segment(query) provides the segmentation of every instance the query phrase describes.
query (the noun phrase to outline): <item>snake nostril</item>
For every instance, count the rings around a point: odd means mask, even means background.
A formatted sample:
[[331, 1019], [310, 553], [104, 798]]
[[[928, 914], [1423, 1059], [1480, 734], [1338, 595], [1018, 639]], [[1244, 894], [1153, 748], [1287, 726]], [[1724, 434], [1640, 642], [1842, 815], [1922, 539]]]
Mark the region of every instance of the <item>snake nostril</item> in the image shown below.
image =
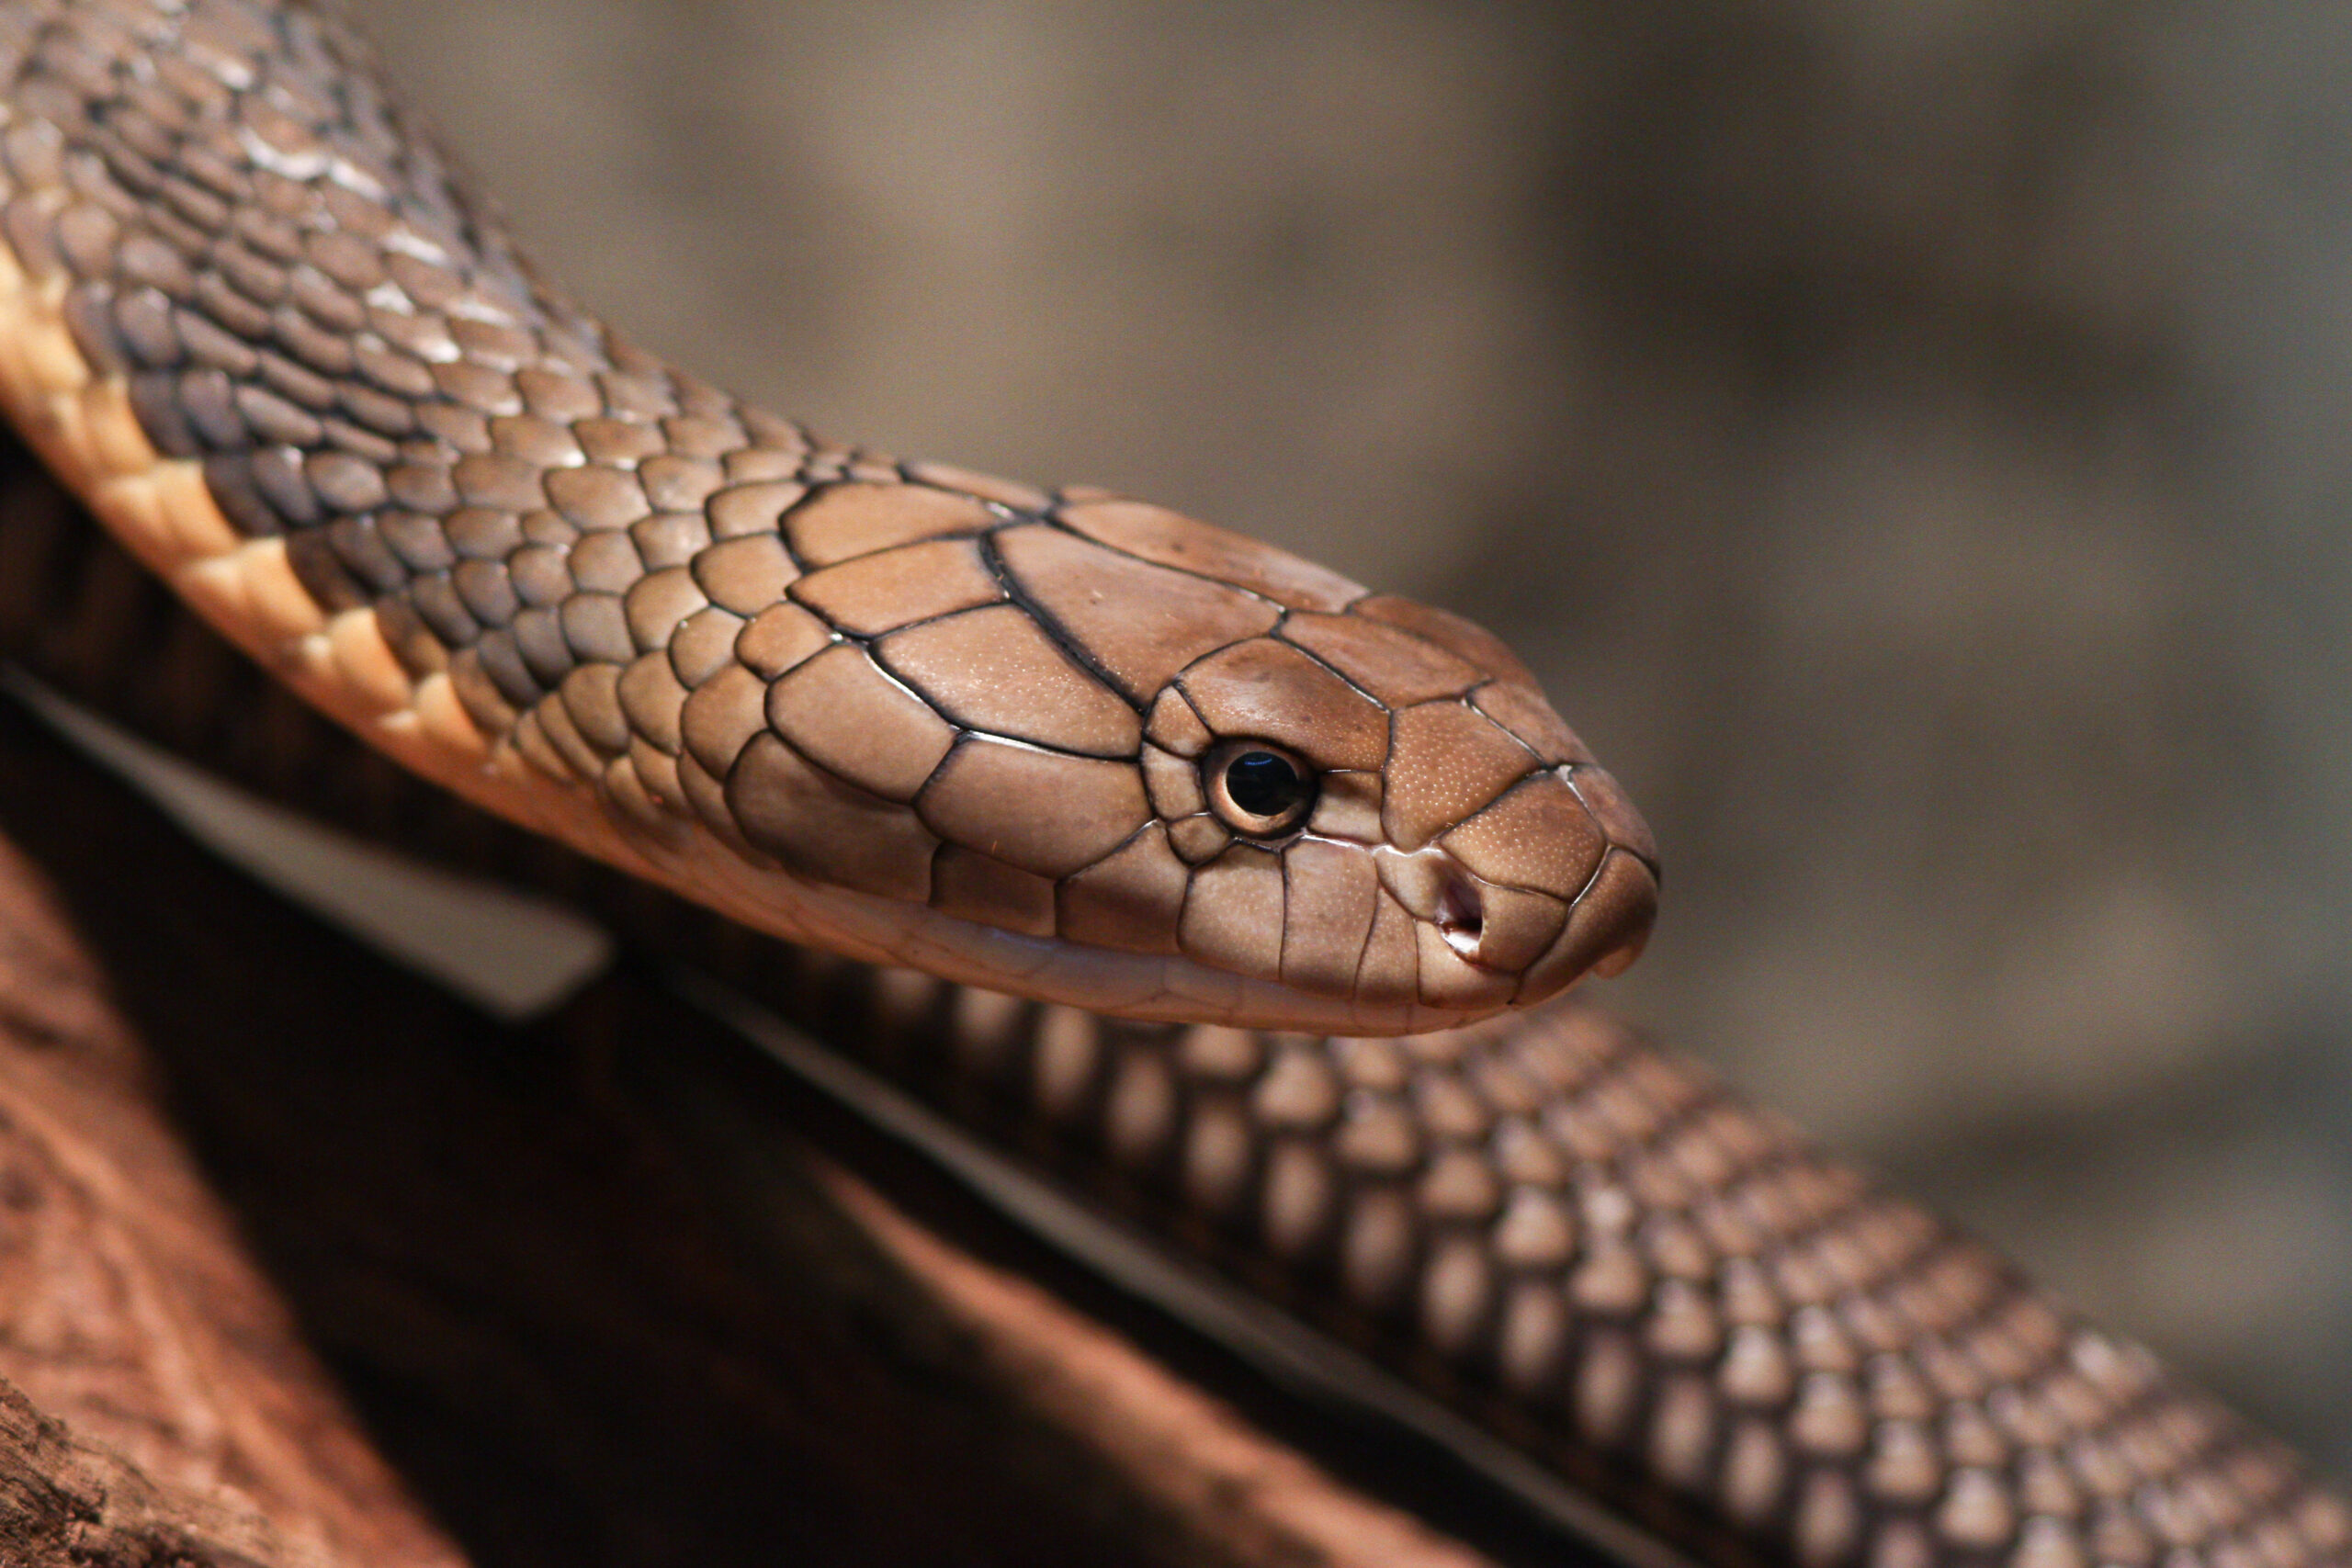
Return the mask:
[[1484, 922], [1483, 902], [1475, 885], [1464, 877], [1453, 876], [1445, 878], [1433, 919], [1442, 936], [1454, 953], [1465, 959], [1476, 959], [1480, 951]]

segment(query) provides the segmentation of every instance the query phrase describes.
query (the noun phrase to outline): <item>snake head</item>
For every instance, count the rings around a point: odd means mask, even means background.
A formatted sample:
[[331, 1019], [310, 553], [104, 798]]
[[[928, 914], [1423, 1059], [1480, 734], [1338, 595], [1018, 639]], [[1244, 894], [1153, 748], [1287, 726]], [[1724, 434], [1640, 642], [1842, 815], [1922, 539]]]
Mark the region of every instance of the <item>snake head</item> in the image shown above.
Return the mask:
[[1374, 1034], [1442, 1027], [1543, 999], [1590, 971], [1614, 972], [1638, 953], [1656, 906], [1656, 852], [1639, 818], [1498, 640], [1455, 616], [1383, 596], [1276, 549], [1143, 503], [1069, 491], [1026, 505], [944, 493], [949, 479], [923, 484], [844, 483], [814, 492], [782, 519], [800, 575], [738, 645], [773, 684], [706, 682], [685, 708], [688, 753], [698, 729], [725, 738], [705, 761], [743, 836], [802, 881], [890, 901], [887, 909], [836, 896], [804, 902], [820, 916], [795, 934], [985, 986], [1125, 1015]]
[[1489, 633], [1454, 615], [1400, 599], [1358, 594], [1336, 609], [1290, 608], [1266, 634], [1230, 644], [1188, 666], [1156, 696], [1141, 756], [1152, 804], [1176, 855], [1193, 869], [1176, 937], [1187, 959], [1348, 1003], [1358, 1016], [1352, 1026], [1431, 1027], [1542, 1000], [1589, 973], [1615, 974], [1634, 961], [1647, 937], [1657, 897], [1656, 847], [1623, 793], [1544, 699], [1531, 673]]

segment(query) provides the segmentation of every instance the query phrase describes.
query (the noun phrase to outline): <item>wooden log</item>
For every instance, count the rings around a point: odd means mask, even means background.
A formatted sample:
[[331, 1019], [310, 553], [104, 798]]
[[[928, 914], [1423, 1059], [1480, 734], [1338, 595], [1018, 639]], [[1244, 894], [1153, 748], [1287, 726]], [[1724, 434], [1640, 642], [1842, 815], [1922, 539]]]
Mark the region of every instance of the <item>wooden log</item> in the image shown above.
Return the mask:
[[105, 1568], [157, 1562], [449, 1566], [460, 1561], [362, 1437], [322, 1370], [301, 1347], [286, 1307], [243, 1254], [228, 1216], [205, 1188], [154, 1104], [154, 1075], [31, 864], [0, 843], [0, 1563]]

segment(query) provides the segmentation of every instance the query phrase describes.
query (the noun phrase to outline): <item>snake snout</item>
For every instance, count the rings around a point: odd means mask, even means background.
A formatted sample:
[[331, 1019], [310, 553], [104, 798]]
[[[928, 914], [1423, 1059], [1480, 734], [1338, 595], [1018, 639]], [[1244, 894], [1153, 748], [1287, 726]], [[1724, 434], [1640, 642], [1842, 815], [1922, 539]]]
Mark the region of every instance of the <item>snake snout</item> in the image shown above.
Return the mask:
[[1607, 775], [1589, 766], [1555, 768], [1523, 777], [1452, 829], [1411, 852], [1385, 846], [1374, 852], [1384, 889], [1421, 926], [1419, 991], [1428, 1005], [1472, 1008], [1532, 1004], [1568, 987], [1587, 974], [1614, 975], [1631, 964], [1645, 944], [1657, 905], [1655, 852], [1647, 832]]
[[1651, 863], [1622, 849], [1611, 850], [1590, 883], [1575, 900], [1566, 924], [1546, 951], [1526, 968], [1516, 1000], [1524, 1006], [1566, 987], [1587, 974], [1608, 977], [1621, 974], [1639, 957], [1649, 938], [1658, 906], [1658, 882]]

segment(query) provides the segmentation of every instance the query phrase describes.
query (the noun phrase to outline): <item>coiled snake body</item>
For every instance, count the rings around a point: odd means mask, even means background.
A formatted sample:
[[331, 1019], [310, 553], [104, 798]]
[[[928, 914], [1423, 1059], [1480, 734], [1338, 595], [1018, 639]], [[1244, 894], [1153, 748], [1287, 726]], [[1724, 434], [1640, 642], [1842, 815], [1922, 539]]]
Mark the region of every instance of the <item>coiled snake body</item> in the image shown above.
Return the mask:
[[2303, 1564], [2352, 1551], [2352, 1519], [2278, 1448], [2165, 1379], [2144, 1352], [2070, 1323], [1981, 1248], [1813, 1155], [1788, 1133], [1592, 1013], [1532, 1005], [1637, 953], [1656, 899], [1656, 856], [1639, 819], [1509, 652], [1478, 628], [1158, 508], [1089, 491], [1050, 491], [826, 444], [634, 351], [536, 280], [339, 24], [285, 0], [28, 0], [0, 10], [0, 403], [53, 471], [213, 625], [379, 749], [473, 801], [776, 935], [958, 983], [913, 992], [942, 1071], [1013, 1095], [1069, 1149], [1197, 1221], [1317, 1310], [1365, 1325], [1438, 1390], [1582, 1483], [1632, 1499], [1700, 1550], [1822, 1566]]

